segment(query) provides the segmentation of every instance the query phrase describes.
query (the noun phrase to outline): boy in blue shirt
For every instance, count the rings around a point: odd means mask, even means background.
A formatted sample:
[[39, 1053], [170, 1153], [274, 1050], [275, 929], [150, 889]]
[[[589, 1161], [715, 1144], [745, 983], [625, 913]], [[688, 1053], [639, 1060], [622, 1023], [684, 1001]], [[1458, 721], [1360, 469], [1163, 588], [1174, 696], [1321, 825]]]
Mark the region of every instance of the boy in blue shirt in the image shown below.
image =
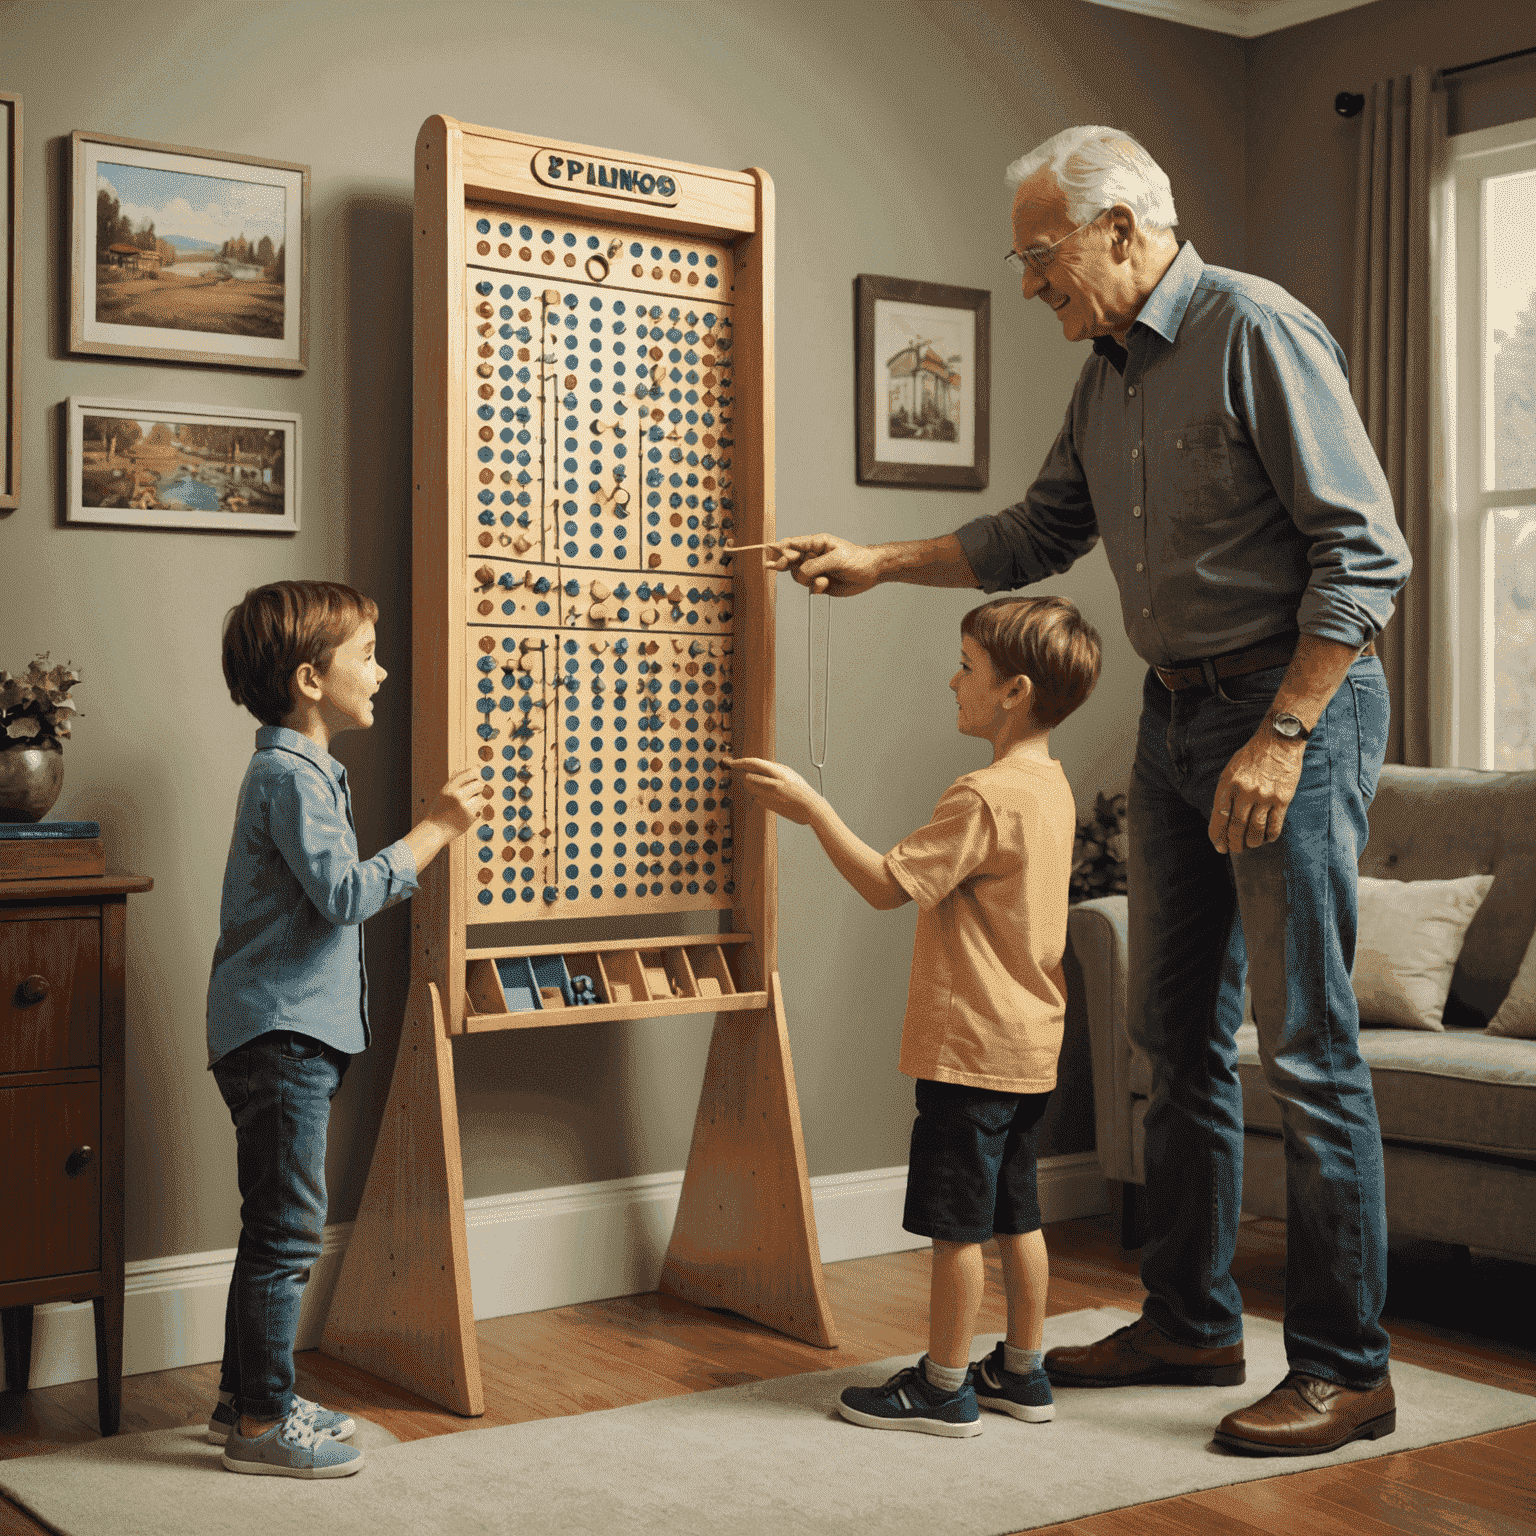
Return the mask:
[[443, 787], [429, 813], [403, 837], [365, 862], [359, 858], [346, 769], [328, 751], [335, 734], [373, 725], [372, 698], [387, 674], [375, 659], [377, 607], [369, 598], [337, 582], [283, 581], [251, 590], [225, 621], [222, 668], [232, 697], [263, 722], [241, 789], [225, 876], [208, 999], [208, 1062], [236, 1127], [242, 1228], [227, 1304], [219, 1400], [208, 1424], [208, 1439], [224, 1445], [223, 1464], [230, 1471], [309, 1478], [341, 1477], [360, 1470], [364, 1453], [344, 1443], [355, 1422], [294, 1394], [293, 1350], [304, 1283], [321, 1250], [326, 1211], [324, 1164], [330, 1104], [352, 1056], [369, 1044], [362, 921], [415, 892], [419, 870], [478, 819], [482, 790], [477, 769], [463, 769]]
[[[903, 1227], [933, 1240], [928, 1352], [880, 1387], [847, 1387], [840, 1396], [840, 1415], [860, 1426], [964, 1438], [981, 1432], [980, 1405], [1028, 1422], [1049, 1422], [1055, 1409], [1041, 1357], [1049, 1269], [1036, 1187], [1037, 1130], [1055, 1081], [1065, 1010], [1063, 958], [1076, 817], [1071, 789], [1049, 750], [1049, 731], [1088, 698], [1100, 670], [1100, 638], [1072, 603], [1058, 597], [1007, 597], [979, 606], [961, 619], [961, 663], [952, 680], [959, 731], [990, 743], [992, 763], [959, 778], [943, 796], [931, 820], [883, 856], [850, 833], [829, 804], [792, 770], [762, 759], [735, 759], [732, 776], [767, 809], [813, 829], [838, 872], [876, 909], [892, 909], [914, 899], [919, 909], [899, 1066], [917, 1082]], [[985, 1278], [981, 1244], [996, 1238], [1008, 1304], [1006, 1339], [979, 1363], [968, 1360]]]

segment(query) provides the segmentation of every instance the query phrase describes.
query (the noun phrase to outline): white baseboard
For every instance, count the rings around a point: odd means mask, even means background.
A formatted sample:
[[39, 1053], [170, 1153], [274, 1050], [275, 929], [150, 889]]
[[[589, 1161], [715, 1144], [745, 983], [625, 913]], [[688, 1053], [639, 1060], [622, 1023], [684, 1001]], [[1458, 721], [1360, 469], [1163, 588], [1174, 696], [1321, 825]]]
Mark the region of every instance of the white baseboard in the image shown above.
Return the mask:
[[[676, 1172], [486, 1197], [466, 1202], [467, 1235], [475, 1315], [482, 1319], [655, 1290], [678, 1204], [682, 1173]], [[235, 1249], [130, 1262], [126, 1267], [123, 1374], [143, 1374], [221, 1358], [224, 1308]], [[812, 1178], [811, 1186], [823, 1262], [832, 1262], [928, 1246], [900, 1227], [907, 1170], [902, 1166]], [[60, 1303], [36, 1307], [30, 1385], [38, 1388], [96, 1377], [92, 1305]], [[1104, 1212], [1110, 1205], [1095, 1153], [1041, 1159], [1038, 1190], [1046, 1223]], [[298, 1338], [300, 1349], [317, 1345], [352, 1225], [330, 1225], [306, 1291]]]

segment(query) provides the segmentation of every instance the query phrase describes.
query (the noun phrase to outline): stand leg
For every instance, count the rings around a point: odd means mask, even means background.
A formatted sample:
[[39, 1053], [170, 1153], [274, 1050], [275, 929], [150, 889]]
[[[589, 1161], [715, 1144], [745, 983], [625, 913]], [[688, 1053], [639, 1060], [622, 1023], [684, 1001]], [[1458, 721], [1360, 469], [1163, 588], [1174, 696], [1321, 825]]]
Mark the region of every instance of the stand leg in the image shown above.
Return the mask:
[[0, 1337], [3, 1341], [3, 1355], [7, 1391], [18, 1393], [28, 1391], [33, 1330], [33, 1306], [19, 1305], [0, 1309]]
[[362, 1202], [343, 1261], [320, 1348], [324, 1352], [416, 1393], [460, 1415], [480, 1416], [484, 1406], [470, 1288], [460, 1146], [451, 1045], [437, 988], [433, 983], [415, 983], [412, 988], [390, 1090]]
[[109, 1287], [105, 1295], [93, 1299], [93, 1308], [97, 1361], [97, 1387], [99, 1424], [102, 1437], [117, 1435], [121, 1413], [124, 1294], [122, 1289]]
[[720, 1014], [714, 1030], [675, 1224], [659, 1289], [698, 1305], [732, 1310], [806, 1342], [829, 1348], [837, 1346], [835, 1326], [826, 1298], [778, 972], [770, 980], [770, 1007], [762, 1012]]

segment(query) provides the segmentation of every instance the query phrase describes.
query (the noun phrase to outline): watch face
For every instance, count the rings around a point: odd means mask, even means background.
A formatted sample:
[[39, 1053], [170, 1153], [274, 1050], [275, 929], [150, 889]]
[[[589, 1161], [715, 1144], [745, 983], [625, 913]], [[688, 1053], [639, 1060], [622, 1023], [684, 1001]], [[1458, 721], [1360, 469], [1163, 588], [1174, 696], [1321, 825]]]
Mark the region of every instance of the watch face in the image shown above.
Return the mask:
[[1276, 733], [1288, 738], [1296, 738], [1304, 735], [1304, 727], [1299, 718], [1291, 714], [1283, 713], [1274, 716], [1273, 727]]

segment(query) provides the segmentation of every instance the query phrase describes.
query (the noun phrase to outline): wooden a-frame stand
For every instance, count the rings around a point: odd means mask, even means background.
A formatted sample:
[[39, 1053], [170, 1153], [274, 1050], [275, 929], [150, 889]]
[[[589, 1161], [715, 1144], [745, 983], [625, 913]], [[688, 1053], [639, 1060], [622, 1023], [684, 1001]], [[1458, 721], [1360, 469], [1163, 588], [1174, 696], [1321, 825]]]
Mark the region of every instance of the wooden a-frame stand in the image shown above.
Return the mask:
[[[468, 854], [460, 838], [425, 871], [412, 911], [412, 978], [391, 1086], [371, 1165], [320, 1348], [464, 1416], [484, 1413], [470, 1282], [452, 1040], [471, 1033], [688, 1014], [714, 1015], [713, 1034], [661, 1290], [698, 1305], [728, 1309], [822, 1348], [837, 1344], [823, 1280], [777, 961], [776, 845], [772, 818], [745, 799], [734, 808], [737, 882], [730, 933], [469, 949]], [[467, 206], [547, 212], [728, 244], [735, 274], [735, 544], [773, 538], [773, 186], [767, 175], [623, 156], [432, 117], [417, 142], [413, 604], [413, 801], [418, 817], [463, 758], [473, 689], [461, 640], [470, 606], [466, 460]], [[774, 580], [755, 559], [734, 572], [736, 754], [773, 756]], [[576, 952], [604, 989], [598, 1006], [512, 1011], [496, 963]], [[617, 161], [676, 191], [663, 209], [616, 201], [576, 185], [551, 187], [548, 154], [587, 163]]]

